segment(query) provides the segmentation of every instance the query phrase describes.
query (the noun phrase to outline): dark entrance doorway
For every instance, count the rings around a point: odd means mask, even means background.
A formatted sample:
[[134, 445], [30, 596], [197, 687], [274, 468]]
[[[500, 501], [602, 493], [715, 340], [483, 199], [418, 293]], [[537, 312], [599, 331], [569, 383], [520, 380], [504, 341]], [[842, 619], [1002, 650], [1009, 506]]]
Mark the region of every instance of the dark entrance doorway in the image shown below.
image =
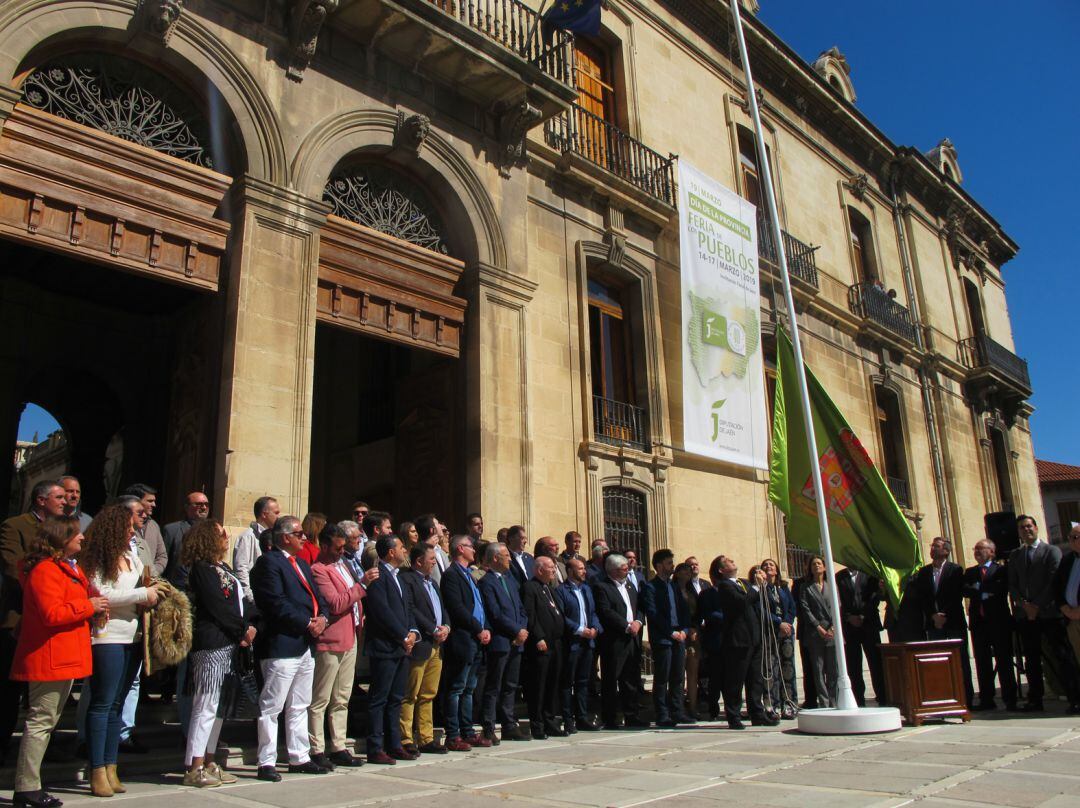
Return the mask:
[[432, 511], [451, 526], [463, 523], [466, 467], [463, 462], [463, 411], [460, 360], [428, 351], [367, 337], [319, 322], [316, 332], [309, 509], [326, 513], [333, 520], [345, 518], [353, 501], [363, 499], [375, 510], [391, 511], [395, 523]]
[[[144, 482], [159, 489], [159, 515], [167, 520], [176, 516], [183, 493], [194, 488], [211, 488], [221, 337], [217, 295], [102, 267], [35, 248], [0, 241], [0, 445], [13, 457], [19, 415], [30, 400], [49, 410], [58, 420], [68, 441], [69, 463], [66, 471], [80, 477], [85, 510], [93, 514], [109, 497], [132, 482]], [[6, 464], [0, 469], [0, 491], [11, 491], [13, 467]]]

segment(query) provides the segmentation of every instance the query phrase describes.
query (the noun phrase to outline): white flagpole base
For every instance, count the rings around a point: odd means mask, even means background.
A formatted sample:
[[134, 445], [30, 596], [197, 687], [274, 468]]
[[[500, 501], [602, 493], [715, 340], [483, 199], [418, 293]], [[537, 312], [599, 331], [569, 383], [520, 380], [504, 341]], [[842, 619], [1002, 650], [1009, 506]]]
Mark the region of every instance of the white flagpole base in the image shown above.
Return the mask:
[[802, 710], [797, 715], [797, 730], [801, 733], [823, 735], [849, 735], [891, 732], [901, 729], [902, 724], [900, 710], [890, 707], [865, 707], [850, 709], [829, 708]]

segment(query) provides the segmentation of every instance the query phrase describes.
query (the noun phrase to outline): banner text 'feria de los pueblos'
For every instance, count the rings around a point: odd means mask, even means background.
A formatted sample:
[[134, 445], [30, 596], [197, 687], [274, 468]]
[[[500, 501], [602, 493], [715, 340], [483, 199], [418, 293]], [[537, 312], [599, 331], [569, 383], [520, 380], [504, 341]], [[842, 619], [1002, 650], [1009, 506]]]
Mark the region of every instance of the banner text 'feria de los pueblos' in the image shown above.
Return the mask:
[[679, 166], [679, 207], [682, 295], [683, 417], [685, 450], [738, 465], [767, 469], [767, 429], [759, 314], [760, 307], [756, 217], [756, 207], [681, 160]]

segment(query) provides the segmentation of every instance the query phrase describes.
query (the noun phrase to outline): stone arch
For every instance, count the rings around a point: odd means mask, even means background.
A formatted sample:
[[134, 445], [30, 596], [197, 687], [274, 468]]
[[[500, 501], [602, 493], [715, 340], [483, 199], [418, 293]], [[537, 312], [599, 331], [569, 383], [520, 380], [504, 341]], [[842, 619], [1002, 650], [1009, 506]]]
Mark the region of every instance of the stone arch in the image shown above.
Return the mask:
[[484, 264], [504, 268], [508, 262], [505, 241], [494, 205], [481, 180], [448, 140], [433, 130], [428, 131], [418, 147], [413, 143], [408, 146], [400, 146], [398, 133], [403, 124], [402, 115], [394, 111], [362, 110], [326, 118], [312, 129], [301, 145], [292, 164], [292, 174], [297, 192], [318, 200], [332, 172], [343, 161], [354, 155], [381, 156], [418, 178], [444, 208], [447, 228], [466, 234], [465, 242], [458, 247], [459, 257], [468, 265]]
[[958, 161], [957, 151], [951, 140], [946, 137], [941, 140], [933, 149], [926, 153], [926, 157], [937, 170], [959, 184], [964, 180]]
[[288, 166], [277, 117], [267, 97], [240, 59], [189, 14], [181, 14], [167, 47], [148, 37], [132, 38], [132, 26], [138, 6], [137, 0], [108, 0], [91, 4], [77, 0], [13, 0], [0, 15], [0, 87], [13, 87], [19, 80], [18, 72], [29, 56], [42, 48], [79, 43], [90, 45], [117, 44], [130, 52], [147, 56], [190, 77], [192, 81], [205, 80], [213, 85], [228, 107], [242, 137], [242, 149], [249, 175], [284, 186], [288, 181]]
[[847, 101], [853, 104], [857, 97], [850, 76], [850, 67], [846, 58], [837, 47], [835, 46], [820, 54], [813, 64], [813, 68], [825, 81], [828, 85]]

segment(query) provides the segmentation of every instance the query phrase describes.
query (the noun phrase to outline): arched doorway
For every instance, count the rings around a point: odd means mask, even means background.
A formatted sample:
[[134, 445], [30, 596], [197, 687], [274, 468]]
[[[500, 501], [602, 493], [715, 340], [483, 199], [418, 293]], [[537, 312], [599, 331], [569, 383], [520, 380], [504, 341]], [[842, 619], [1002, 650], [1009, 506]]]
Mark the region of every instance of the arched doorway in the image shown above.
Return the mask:
[[[19, 414], [28, 400], [42, 403], [63, 423], [71, 457], [67, 470], [81, 478], [84, 506], [91, 513], [118, 487], [140, 480], [159, 488], [166, 516], [172, 515], [183, 491], [211, 484], [221, 334], [218, 286], [229, 230], [226, 192], [232, 180], [217, 168], [243, 167], [202, 110], [223, 108], [210, 87], [195, 91], [133, 59], [106, 51], [52, 51], [42, 58], [32, 55], [19, 75], [22, 97], [0, 132], [0, 324], [0, 433], [13, 442]], [[0, 486], [8, 485], [13, 468], [0, 471]]]
[[372, 508], [390, 511], [397, 520], [433, 511], [450, 524], [460, 524], [465, 511], [464, 436], [464, 400], [460, 350], [465, 301], [453, 293], [465, 264], [453, 257], [455, 246], [444, 225], [444, 213], [422, 183], [405, 170], [371, 157], [340, 164], [327, 182], [323, 199], [333, 210], [320, 236], [318, 319], [316, 334], [309, 507], [335, 516], [346, 513], [351, 501], [362, 497]]

